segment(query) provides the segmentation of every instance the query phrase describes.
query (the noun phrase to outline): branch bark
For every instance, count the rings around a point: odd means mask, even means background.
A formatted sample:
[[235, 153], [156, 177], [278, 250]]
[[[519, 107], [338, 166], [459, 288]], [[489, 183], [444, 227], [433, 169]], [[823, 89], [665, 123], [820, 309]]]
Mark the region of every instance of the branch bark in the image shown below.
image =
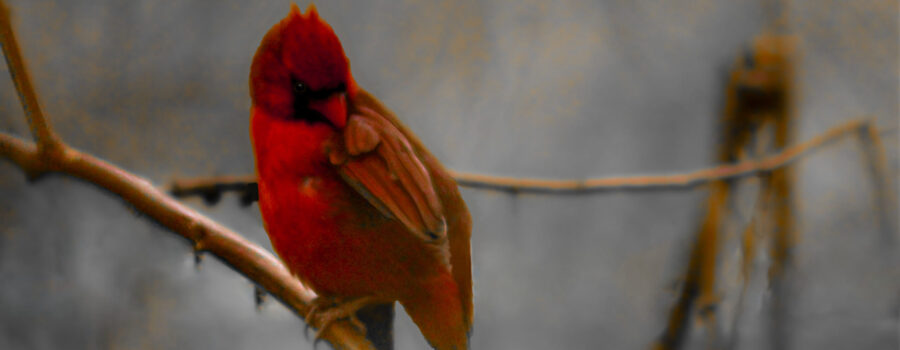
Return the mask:
[[[0, 132], [0, 156], [10, 159], [24, 170], [32, 180], [45, 173], [54, 172], [67, 174], [95, 184], [117, 195], [151, 218], [190, 241], [197, 252], [210, 252], [277, 298], [300, 315], [305, 315], [315, 294], [303, 285], [269, 252], [162, 192], [146, 180], [100, 159], [69, 147], [57, 137], [44, 117], [26, 69], [10, 23], [9, 11], [4, 1], [0, 0], [0, 40], [8, 66], [37, 144]], [[339, 322], [328, 328], [322, 337], [338, 349], [373, 349], [371, 343], [347, 322]]]
[[[277, 298], [299, 315], [305, 315], [309, 309], [309, 305], [317, 295], [305, 287], [269, 252], [162, 192], [146, 180], [104, 161], [61, 144], [60, 152], [51, 154], [39, 152], [36, 145], [5, 133], [0, 133], [0, 156], [9, 158], [28, 173], [60, 172], [93, 183], [119, 196], [131, 204], [139, 211], [190, 241], [197, 252], [211, 253]], [[371, 345], [366, 338], [346, 322], [340, 322], [329, 327], [323, 337], [338, 349], [372, 349]]]

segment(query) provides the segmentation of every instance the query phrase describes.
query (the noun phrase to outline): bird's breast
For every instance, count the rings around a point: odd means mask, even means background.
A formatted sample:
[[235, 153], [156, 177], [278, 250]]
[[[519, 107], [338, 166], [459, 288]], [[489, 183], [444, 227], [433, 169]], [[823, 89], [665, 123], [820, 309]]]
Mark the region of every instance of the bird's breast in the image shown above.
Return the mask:
[[318, 293], [345, 296], [378, 294], [395, 297], [407, 289], [414, 280], [438, 273], [441, 267], [428, 248], [400, 223], [383, 215], [336, 175], [298, 175], [292, 179], [260, 179], [260, 207], [272, 245], [289, 269]]
[[319, 192], [318, 192], [322, 182], [321, 178], [314, 176], [303, 176], [298, 187], [298, 190], [301, 196], [313, 198], [317, 196]]

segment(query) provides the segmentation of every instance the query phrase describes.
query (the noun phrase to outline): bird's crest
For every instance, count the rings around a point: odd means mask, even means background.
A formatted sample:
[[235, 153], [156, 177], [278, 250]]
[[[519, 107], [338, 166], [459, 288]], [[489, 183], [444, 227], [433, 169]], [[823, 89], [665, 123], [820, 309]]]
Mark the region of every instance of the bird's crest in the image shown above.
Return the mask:
[[296, 4], [292, 4], [288, 16], [282, 21], [283, 29], [281, 36], [284, 61], [290, 70], [301, 75], [314, 88], [321, 88], [329, 86], [319, 86], [322, 80], [327, 77], [338, 77], [343, 80], [349, 78], [348, 61], [338, 38], [331, 26], [320, 17], [315, 6], [311, 3], [305, 13], [301, 12]]
[[[301, 11], [296, 3], [291, 3], [289, 13], [283, 22], [290, 23], [303, 22], [306, 26], [315, 27], [321, 27], [323, 26], [330, 29], [330, 27], [319, 15], [316, 7], [312, 2], [307, 8], [305, 12]], [[309, 29], [308, 27], [304, 29]]]
[[288, 15], [269, 30], [262, 41], [251, 66], [251, 96], [255, 105], [267, 109], [269, 113], [285, 116], [292, 115], [294, 111], [292, 86], [300, 82], [312, 91], [325, 91], [343, 88], [351, 98], [357, 89], [350, 73], [349, 63], [338, 37], [330, 25], [319, 15], [315, 5], [311, 4], [303, 14], [296, 4], [291, 4]]
[[308, 19], [313, 19], [320, 20], [317, 10], [314, 4], [311, 2], [307, 9], [305, 14], [301, 12], [297, 4], [292, 2], [290, 8], [289, 17], [298, 17]]

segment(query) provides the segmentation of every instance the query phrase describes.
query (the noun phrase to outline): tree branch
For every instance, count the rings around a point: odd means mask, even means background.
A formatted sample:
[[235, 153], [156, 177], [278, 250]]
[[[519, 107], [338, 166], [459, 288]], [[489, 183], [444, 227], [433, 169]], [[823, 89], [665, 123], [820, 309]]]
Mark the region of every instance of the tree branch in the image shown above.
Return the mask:
[[11, 25], [10, 12], [4, 0], [0, 2], [0, 40], [9, 71], [28, 121], [32, 135], [36, 140], [39, 151], [53, 152], [58, 150], [61, 143], [58, 137], [52, 130], [45, 118], [23, 59]]
[[[57, 172], [67, 174], [97, 185], [118, 195], [131, 204], [139, 211], [190, 241], [197, 252], [209, 252], [266, 290], [300, 315], [305, 315], [315, 294], [304, 286], [269, 252], [160, 191], [148, 181], [104, 161], [63, 145], [60, 153], [40, 153], [35, 145], [5, 133], [0, 133], [0, 155], [10, 159], [28, 172]], [[345, 321], [328, 328], [323, 337], [339, 349], [371, 349], [369, 342]]]
[[[662, 190], [676, 190], [687, 189], [717, 181], [751, 176], [772, 171], [790, 164], [803, 156], [839, 139], [871, 125], [871, 120], [853, 120], [835, 127], [803, 143], [785, 149], [773, 155], [757, 160], [748, 160], [737, 163], [683, 173], [642, 176], [611, 177], [582, 180], [554, 180], [493, 176], [453, 171], [449, 171], [460, 186], [511, 192], [554, 193], [580, 194], [585, 193], [615, 191]], [[215, 202], [223, 192], [234, 191], [240, 192], [245, 200], [249, 196], [256, 196], [256, 178], [252, 174], [244, 176], [227, 176], [179, 179], [174, 180], [170, 187], [171, 193], [177, 197], [202, 196], [209, 202]]]
[[[315, 294], [304, 286], [269, 252], [160, 191], [148, 181], [102, 160], [67, 146], [55, 135], [41, 112], [36, 94], [29, 78], [10, 23], [9, 11], [4, 1], [0, 0], [0, 40], [11, 74], [37, 144], [33, 144], [6, 133], [0, 133], [0, 156], [8, 158], [21, 167], [32, 180], [42, 173], [55, 172], [67, 174], [95, 184], [121, 197], [137, 209], [171, 230], [192, 242], [195, 251], [212, 253], [277, 298], [300, 315], [305, 315]], [[373, 349], [371, 343], [347, 322], [339, 322], [328, 328], [322, 337], [338, 349]]]

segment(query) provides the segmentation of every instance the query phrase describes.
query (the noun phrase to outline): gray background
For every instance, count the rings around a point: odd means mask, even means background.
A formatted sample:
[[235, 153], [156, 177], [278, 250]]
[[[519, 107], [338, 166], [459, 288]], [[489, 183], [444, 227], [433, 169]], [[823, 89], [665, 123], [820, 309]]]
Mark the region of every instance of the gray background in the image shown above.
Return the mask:
[[[764, 8], [756, 1], [679, 0], [662, 2], [501, 0], [428, 2], [347, 0], [318, 3], [319, 11], [340, 36], [358, 82], [392, 107], [446, 165], [456, 170], [512, 176], [578, 178], [689, 170], [712, 165], [724, 70], [765, 24]], [[253, 165], [248, 133], [248, 71], [251, 58], [264, 32], [287, 13], [288, 1], [89, 1], [9, 0], [20, 41], [50, 121], [66, 141], [165, 186], [174, 177], [250, 173]], [[251, 283], [211, 257], [195, 269], [190, 246], [92, 185], [56, 175], [32, 186], [9, 161], [0, 164], [0, 349], [309, 349], [300, 320], [275, 301], [255, 310]], [[704, 188], [689, 191], [610, 193], [581, 196], [521, 195], [462, 189], [474, 217], [473, 251], [476, 315], [472, 344], [474, 349], [645, 349], [661, 331], [703, 207]], [[808, 157], [797, 165], [798, 224], [801, 234], [794, 271], [789, 275], [788, 344], [795, 349], [896, 349], [900, 340], [900, 254], [877, 236], [872, 187], [857, 143], [848, 139]], [[790, 20], [801, 44], [798, 142], [859, 115], [875, 115], [883, 128], [898, 125], [898, 7], [896, 1], [793, 1]], [[738, 329], [740, 349], [768, 348], [766, 256], [762, 253]], [[194, 199], [190, 204], [268, 248], [256, 206], [242, 209], [232, 195], [211, 209]], [[719, 270], [723, 315], [731, 314], [736, 295], [738, 247], [729, 235]], [[0, 80], [0, 131], [28, 134], [12, 85], [3, 71]], [[401, 311], [396, 332], [398, 349], [425, 349], [425, 341]], [[893, 179], [897, 180], [897, 133], [885, 138]], [[740, 213], [750, 216], [755, 181], [748, 181]], [[698, 332], [691, 343], [702, 346]]]

